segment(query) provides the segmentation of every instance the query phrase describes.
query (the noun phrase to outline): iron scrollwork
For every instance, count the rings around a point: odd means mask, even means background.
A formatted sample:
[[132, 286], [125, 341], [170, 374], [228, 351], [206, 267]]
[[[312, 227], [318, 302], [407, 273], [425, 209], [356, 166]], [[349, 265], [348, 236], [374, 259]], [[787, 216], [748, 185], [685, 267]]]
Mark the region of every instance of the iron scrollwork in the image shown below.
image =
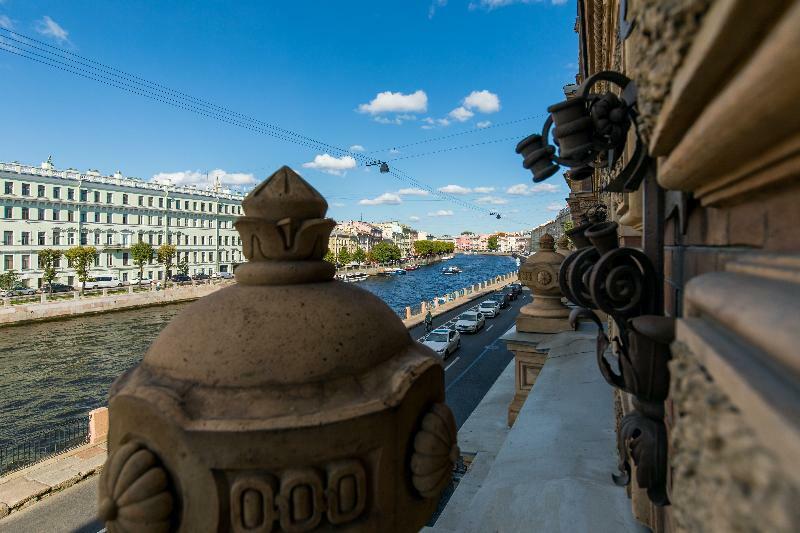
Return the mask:
[[[609, 384], [632, 395], [634, 410], [623, 418], [618, 437], [618, 447], [620, 454], [619, 474], [613, 476], [616, 483], [626, 484], [630, 481], [631, 459], [636, 466], [636, 479], [639, 487], [646, 489], [649, 497], [657, 505], [669, 504], [666, 488], [667, 457], [666, 430], [664, 423], [664, 405], [669, 389], [669, 345], [674, 335], [674, 319], [657, 315], [655, 292], [659, 290], [655, 269], [646, 255], [637, 249], [618, 247], [617, 224], [613, 222], [596, 222], [577, 226], [576, 230], [583, 234], [573, 241], [584, 245], [562, 263], [560, 275], [565, 285], [565, 295], [579, 307], [572, 311], [570, 321], [574, 327], [580, 318], [592, 320], [598, 325], [597, 362], [602, 375]], [[601, 320], [593, 310], [599, 310], [608, 314], [616, 323], [619, 334], [610, 340], [606, 333]], [[608, 346], [613, 346], [614, 361], [609, 361], [606, 354]]]

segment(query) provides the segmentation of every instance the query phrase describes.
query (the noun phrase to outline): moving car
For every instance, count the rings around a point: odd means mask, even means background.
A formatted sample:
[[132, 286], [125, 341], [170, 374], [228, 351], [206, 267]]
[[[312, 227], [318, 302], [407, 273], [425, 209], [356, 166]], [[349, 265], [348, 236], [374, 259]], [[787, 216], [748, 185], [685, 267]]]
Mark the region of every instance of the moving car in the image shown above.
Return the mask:
[[496, 301], [499, 305], [501, 309], [510, 306], [510, 295], [505, 292], [499, 292], [493, 296], [490, 300]]
[[500, 304], [493, 300], [486, 300], [481, 302], [478, 308], [479, 312], [490, 318], [494, 318], [500, 314]]
[[508, 297], [511, 301], [515, 300], [518, 298], [519, 292], [515, 291], [509, 287], [506, 287], [503, 291]]
[[475, 333], [485, 326], [485, 317], [481, 312], [473, 311], [470, 311], [460, 314], [454, 328], [459, 332], [468, 332]]
[[44, 284], [42, 287], [42, 292], [48, 293], [52, 292], [53, 293], [72, 292], [74, 289], [72, 286], [64, 284], [58, 283], [52, 283], [52, 288], [50, 284]]
[[85, 283], [85, 286], [79, 281], [75, 283], [74, 288], [79, 289], [83, 288], [88, 289], [119, 287], [122, 286], [122, 282], [117, 276], [107, 275], [90, 277]]
[[522, 289], [522, 285], [520, 283], [516, 282], [511, 284], [507, 287], [511, 290], [517, 295], [521, 294]]
[[445, 360], [455, 351], [460, 347], [460, 333], [446, 328], [440, 328], [432, 331], [426, 336], [422, 344], [434, 350], [440, 356]]
[[28, 295], [35, 295], [37, 290], [20, 284], [12, 287], [11, 289], [0, 291], [0, 297], [10, 297]]

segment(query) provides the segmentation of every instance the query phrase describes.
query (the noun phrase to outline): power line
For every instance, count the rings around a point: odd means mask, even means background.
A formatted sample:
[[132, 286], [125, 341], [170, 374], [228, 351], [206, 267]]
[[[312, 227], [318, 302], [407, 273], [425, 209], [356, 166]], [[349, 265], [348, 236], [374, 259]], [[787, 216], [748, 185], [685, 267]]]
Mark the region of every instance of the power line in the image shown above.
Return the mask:
[[[343, 155], [348, 155], [364, 165], [374, 164], [375, 160], [361, 153], [350, 151], [228, 109], [102, 63], [56, 47], [5, 28], [0, 28], [4, 32], [40, 44], [46, 48], [6, 36], [0, 38], [0, 50], [29, 60], [133, 94], [140, 96], [231, 125], [309, 148], [315, 151], [329, 151]], [[410, 183], [452, 203], [486, 214], [489, 210], [437, 190], [413, 178], [399, 169], [394, 168], [388, 173], [398, 180]], [[453, 147], [434, 152], [438, 153], [466, 147]], [[28, 48], [21, 48], [10, 43], [14, 42]], [[462, 132], [442, 137], [450, 137], [466, 133]], [[474, 144], [486, 144], [500, 140]], [[396, 159], [405, 159], [413, 156], [407, 156]], [[509, 122], [520, 122], [526, 118]], [[31, 50], [48, 54], [43, 55]]]
[[385, 160], [386, 162], [390, 162], [407, 159], [416, 158], [452, 151], [471, 148], [484, 145], [493, 144], [501, 142], [507, 142], [513, 140], [517, 140], [521, 138], [520, 136], [513, 136], [504, 138], [486, 141], [465, 145], [455, 146], [422, 153], [408, 155]]

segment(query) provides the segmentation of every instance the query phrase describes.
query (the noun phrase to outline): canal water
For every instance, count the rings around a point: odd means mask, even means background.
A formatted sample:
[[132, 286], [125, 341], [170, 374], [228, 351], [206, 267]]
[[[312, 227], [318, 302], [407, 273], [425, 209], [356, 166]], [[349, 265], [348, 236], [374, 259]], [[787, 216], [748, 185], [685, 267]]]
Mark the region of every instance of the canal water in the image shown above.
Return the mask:
[[[189, 304], [183, 303], [4, 328], [0, 328], [0, 446], [25, 439], [29, 436], [55, 426], [61, 421], [86, 414], [90, 410], [106, 404], [108, 387], [116, 377], [139, 362], [153, 340], [168, 322]], [[355, 284], [376, 294], [401, 315], [405, 308], [516, 269], [515, 259], [503, 256], [475, 255], [456, 255], [453, 259], [396, 276], [375, 276]], [[464, 271], [457, 275], [442, 275], [442, 266], [458, 266]]]

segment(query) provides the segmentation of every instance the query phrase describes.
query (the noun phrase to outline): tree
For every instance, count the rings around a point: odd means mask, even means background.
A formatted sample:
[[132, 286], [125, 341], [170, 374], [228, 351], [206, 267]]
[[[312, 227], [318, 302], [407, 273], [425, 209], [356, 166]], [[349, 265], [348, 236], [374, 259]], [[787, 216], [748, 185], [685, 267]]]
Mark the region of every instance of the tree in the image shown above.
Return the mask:
[[52, 294], [52, 284], [58, 274], [56, 267], [62, 255], [63, 255], [61, 250], [51, 249], [43, 249], [38, 252], [39, 267], [43, 270], [43, 281], [48, 285], [50, 293]]
[[377, 243], [372, 249], [369, 254], [370, 260], [380, 263], [386, 263], [390, 261], [394, 261], [399, 260], [401, 256], [401, 252], [398, 246], [390, 242], [382, 241], [384, 242]]
[[19, 281], [19, 275], [12, 269], [0, 275], [0, 288], [7, 290], [9, 290], [16, 286]]
[[97, 249], [93, 246], [76, 246], [67, 250], [64, 255], [72, 265], [75, 270], [79, 280], [82, 284], [81, 289], [81, 295], [85, 289], [85, 283], [89, 277], [89, 271], [93, 264], [98, 254]]
[[339, 249], [338, 257], [338, 261], [343, 265], [345, 265], [350, 262], [351, 258], [349, 251], [344, 247], [343, 247]]
[[366, 255], [365, 251], [361, 248], [357, 247], [353, 254], [352, 259], [354, 261], [360, 264], [364, 262], [366, 259]]
[[336, 263], [336, 259], [334, 255], [330, 249], [328, 249], [324, 257], [323, 256], [323, 260], [328, 262], [334, 264]]
[[157, 260], [165, 267], [165, 285], [171, 276], [171, 272], [173, 264], [173, 260], [177, 253], [177, 246], [170, 244], [162, 244], [157, 251]]
[[493, 235], [488, 238], [487, 245], [487, 247], [489, 251], [495, 251], [499, 250], [498, 235]]
[[180, 259], [177, 264], [177, 268], [179, 273], [185, 276], [188, 276], [189, 270], [189, 265], [188, 256], [184, 255], [183, 259]]
[[131, 245], [130, 251], [133, 261], [139, 268], [139, 279], [143, 279], [143, 268], [145, 263], [151, 262], [154, 252], [152, 245], [141, 241]]

